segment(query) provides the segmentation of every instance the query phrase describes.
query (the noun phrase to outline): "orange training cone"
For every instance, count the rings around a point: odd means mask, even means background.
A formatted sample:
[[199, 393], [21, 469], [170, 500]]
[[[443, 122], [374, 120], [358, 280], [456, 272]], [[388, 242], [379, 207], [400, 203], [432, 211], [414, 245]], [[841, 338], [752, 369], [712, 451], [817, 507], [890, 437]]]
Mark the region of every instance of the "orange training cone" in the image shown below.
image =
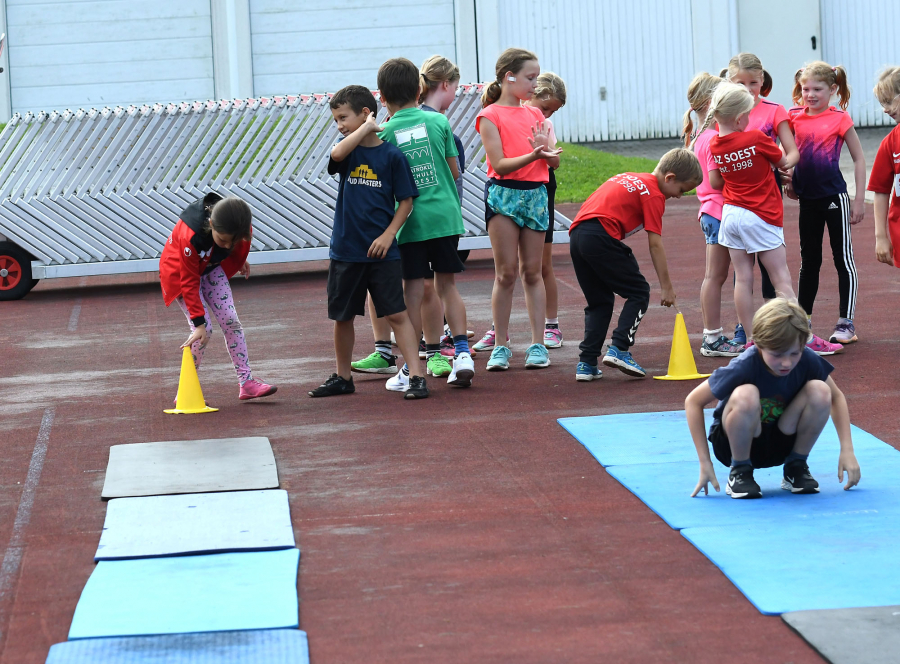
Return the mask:
[[655, 379], [666, 380], [685, 380], [705, 378], [711, 374], [699, 374], [697, 370], [683, 316], [679, 311], [676, 318], [667, 376], [654, 376]]
[[211, 408], [206, 405], [202, 392], [190, 347], [184, 347], [176, 407], [172, 409], [163, 410], [169, 414], [190, 414], [212, 412], [216, 412], [218, 408]]

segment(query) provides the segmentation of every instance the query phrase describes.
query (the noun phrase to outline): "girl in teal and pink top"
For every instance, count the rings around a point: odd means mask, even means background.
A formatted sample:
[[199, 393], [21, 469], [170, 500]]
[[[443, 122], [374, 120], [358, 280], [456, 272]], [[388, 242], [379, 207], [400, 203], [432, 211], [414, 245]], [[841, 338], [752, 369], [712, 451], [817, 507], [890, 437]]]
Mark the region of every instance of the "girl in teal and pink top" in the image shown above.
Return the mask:
[[711, 127], [695, 135], [691, 114], [696, 113], [699, 126], [704, 126], [713, 92], [723, 79], [704, 72], [694, 77], [689, 86], [687, 94], [690, 107], [685, 114], [683, 138], [686, 146], [692, 148], [700, 163], [704, 181], [695, 189], [700, 203], [699, 220], [706, 239], [706, 267], [704, 279], [701, 286], [701, 307], [704, 327], [703, 332], [704, 337], [700, 351], [702, 355], [710, 357], [733, 357], [739, 355], [743, 348], [743, 344], [734, 343], [724, 335], [721, 323], [721, 292], [728, 275], [731, 262], [728, 248], [717, 243], [724, 202], [722, 191], [712, 188], [708, 172], [720, 168], [713, 159], [709, 149], [709, 141], [719, 133], [715, 128]]
[[[793, 181], [786, 186], [786, 194], [800, 201], [799, 229], [800, 233], [801, 263], [798, 292], [798, 301], [811, 319], [819, 284], [824, 229], [827, 225], [834, 265], [838, 273], [839, 301], [839, 317], [829, 341], [846, 345], [857, 340], [854, 318], [858, 287], [858, 280], [852, 245], [851, 227], [863, 221], [865, 211], [864, 198], [866, 171], [865, 157], [851, 118], [845, 110], [849, 103], [850, 94], [845, 69], [819, 61], [802, 67], [796, 74], [793, 98], [796, 107], [790, 110], [791, 123], [800, 153], [800, 160], [793, 173]], [[857, 192], [852, 205], [839, 166], [841, 149], [845, 141], [853, 159]], [[831, 97], [839, 95], [840, 110], [830, 105]]]
[[[486, 189], [486, 219], [495, 265], [495, 278], [492, 295], [492, 311], [497, 341], [508, 339], [508, 327], [517, 272], [521, 274], [531, 327], [531, 343], [526, 351], [525, 368], [542, 368], [550, 365], [549, 355], [543, 340], [546, 299], [542, 273], [542, 258], [544, 239], [549, 223], [548, 196], [549, 167], [558, 167], [560, 149], [550, 148], [550, 136], [540, 109], [523, 103], [533, 97], [540, 71], [537, 55], [523, 49], [508, 49], [499, 56], [495, 69], [496, 79], [486, 86], [482, 98], [483, 109], [476, 118], [476, 129], [481, 135], [486, 154], [489, 180]], [[507, 370], [512, 353], [508, 346], [494, 345], [486, 370]]]

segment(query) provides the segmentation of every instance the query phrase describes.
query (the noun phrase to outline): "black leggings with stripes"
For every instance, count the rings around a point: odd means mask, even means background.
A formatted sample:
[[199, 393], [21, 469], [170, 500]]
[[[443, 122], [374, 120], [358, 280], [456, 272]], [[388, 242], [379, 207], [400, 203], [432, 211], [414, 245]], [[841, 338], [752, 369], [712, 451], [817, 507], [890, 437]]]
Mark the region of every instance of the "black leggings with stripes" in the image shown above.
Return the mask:
[[808, 315], [812, 315], [819, 284], [819, 273], [822, 262], [822, 251], [824, 230], [827, 225], [834, 264], [838, 274], [839, 288], [839, 316], [850, 320], [854, 318], [858, 287], [858, 280], [852, 245], [850, 219], [850, 206], [848, 194], [844, 193], [817, 199], [800, 199], [799, 227], [801, 259], [798, 293], [798, 301]]

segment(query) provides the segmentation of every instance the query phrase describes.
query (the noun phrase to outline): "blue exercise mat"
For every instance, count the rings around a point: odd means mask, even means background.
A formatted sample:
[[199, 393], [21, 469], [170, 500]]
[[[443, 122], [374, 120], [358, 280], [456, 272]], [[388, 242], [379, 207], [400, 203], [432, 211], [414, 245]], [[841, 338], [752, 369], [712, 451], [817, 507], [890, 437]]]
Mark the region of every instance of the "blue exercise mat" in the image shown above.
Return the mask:
[[287, 492], [283, 490], [263, 490], [111, 499], [107, 504], [107, 513], [95, 560], [105, 560], [230, 551], [269, 550], [293, 548], [295, 543], [290, 516]]
[[232, 553], [99, 562], [87, 583], [77, 604], [68, 639], [258, 629], [290, 628], [298, 626], [297, 572], [300, 552], [297, 548], [279, 551]]
[[780, 489], [782, 468], [758, 469], [753, 473], [764, 493], [762, 500], [733, 500], [724, 493], [728, 469], [713, 460], [723, 492], [689, 498], [698, 478], [699, 464], [683, 411], [563, 419], [559, 422], [580, 441], [606, 470], [699, 549], [764, 613], [900, 604], [900, 584], [896, 583], [896, 562], [900, 536], [895, 526], [900, 516], [900, 452], [857, 427], [852, 427], [853, 447], [863, 475], [859, 485], [846, 492], [837, 480], [839, 442], [832, 422], [827, 425], [809, 457], [810, 470], [820, 483], [820, 494], [796, 495]]
[[820, 484], [819, 494], [797, 495], [781, 489], [782, 467], [754, 470], [754, 477], [763, 492], [763, 500], [734, 500], [725, 491], [729, 469], [713, 460], [721, 491], [717, 493], [710, 484], [708, 496], [701, 492], [696, 498], [689, 497], [698, 481], [699, 461], [612, 466], [606, 470], [640, 499], [674, 529], [702, 526], [737, 524], [759, 521], [769, 523], [776, 519], [788, 523], [800, 519], [809, 520], [831, 515], [874, 513], [893, 514], [900, 519], [900, 452], [881, 442], [879, 450], [866, 445], [854, 450], [863, 475], [860, 484], [847, 491], [837, 479], [838, 450], [816, 446], [809, 458], [810, 471]]
[[86, 639], [55, 644], [51, 648], [45, 664], [295, 664], [309, 664], [308, 644], [305, 632], [293, 629], [280, 629], [163, 635], [159, 636]]
[[[636, 464], [697, 461], [697, 455], [688, 427], [684, 410], [649, 413], [639, 413], [557, 419], [558, 423], [573, 435], [604, 467]], [[867, 447], [881, 448], [887, 445], [859, 427], [851, 426], [854, 448], [858, 451]], [[815, 450], [835, 450], [835, 470], [839, 442], [833, 425], [830, 420], [815, 446]], [[712, 421], [712, 409], [704, 411], [707, 431]]]
[[712, 561], [762, 613], [772, 615], [801, 610], [849, 608], [900, 604], [900, 584], [898, 580], [898, 560], [900, 556], [900, 536], [896, 514], [842, 514], [788, 522], [777, 520], [770, 524], [759, 522], [751, 524], [688, 528], [681, 531], [682, 535]]

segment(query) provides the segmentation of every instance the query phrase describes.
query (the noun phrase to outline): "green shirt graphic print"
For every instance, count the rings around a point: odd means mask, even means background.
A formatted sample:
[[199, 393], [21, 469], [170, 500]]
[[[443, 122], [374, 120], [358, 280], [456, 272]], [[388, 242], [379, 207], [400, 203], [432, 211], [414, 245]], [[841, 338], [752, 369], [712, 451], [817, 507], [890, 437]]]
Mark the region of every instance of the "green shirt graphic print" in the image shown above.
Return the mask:
[[397, 236], [398, 243], [402, 244], [464, 234], [459, 198], [447, 159], [455, 158], [458, 154], [449, 121], [443, 114], [426, 112], [416, 108], [409, 108], [398, 111], [385, 126], [379, 137], [399, 148], [407, 158], [420, 195], [414, 202], [413, 210]]

